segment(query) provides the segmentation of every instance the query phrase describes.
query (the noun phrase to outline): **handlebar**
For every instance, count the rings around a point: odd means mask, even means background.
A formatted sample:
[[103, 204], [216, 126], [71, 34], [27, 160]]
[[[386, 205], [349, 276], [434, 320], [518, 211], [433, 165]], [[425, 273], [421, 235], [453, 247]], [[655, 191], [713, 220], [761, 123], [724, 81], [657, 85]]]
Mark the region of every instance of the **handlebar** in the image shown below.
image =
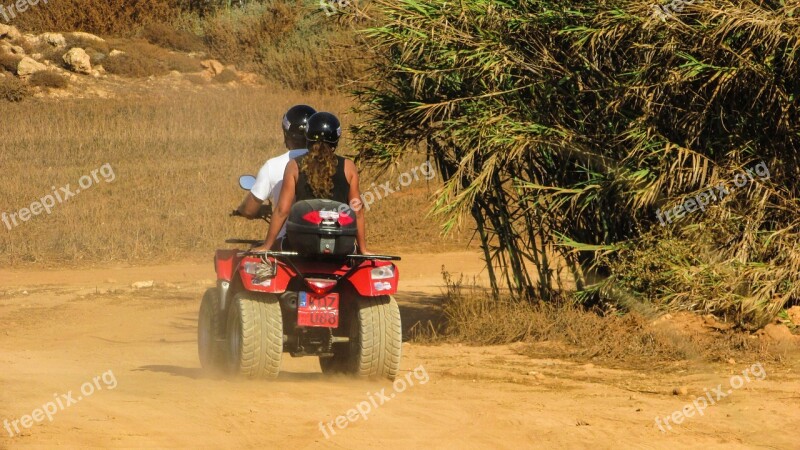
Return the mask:
[[284, 257], [299, 256], [299, 253], [295, 252], [273, 251], [252, 251], [248, 250], [239, 253], [240, 256], [265, 256], [280, 257]]
[[401, 257], [397, 256], [385, 255], [347, 255], [346, 259], [347, 258], [365, 260], [374, 260], [395, 261], [400, 261]]

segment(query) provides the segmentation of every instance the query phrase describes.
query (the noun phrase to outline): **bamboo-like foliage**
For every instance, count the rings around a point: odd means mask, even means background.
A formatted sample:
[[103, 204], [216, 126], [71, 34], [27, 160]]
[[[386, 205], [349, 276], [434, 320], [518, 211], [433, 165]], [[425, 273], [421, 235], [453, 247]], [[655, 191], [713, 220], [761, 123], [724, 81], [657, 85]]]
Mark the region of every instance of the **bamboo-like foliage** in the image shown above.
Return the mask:
[[[379, 56], [373, 68], [373, 84], [357, 92], [368, 121], [355, 129], [364, 160], [388, 167], [410, 149], [423, 148], [438, 164], [446, 183], [437, 195], [433, 212], [442, 216], [446, 232], [467, 215], [474, 217], [496, 291], [506, 286], [517, 299], [550, 299], [566, 291], [559, 284], [563, 261], [574, 276], [576, 290], [590, 289], [583, 275], [588, 267], [621, 270], [605, 280], [636, 296], [664, 300], [670, 305], [728, 314], [743, 322], [762, 322], [799, 295], [800, 256], [797, 227], [800, 127], [797, 102], [800, 91], [798, 2], [706, 0], [662, 20], [653, 15], [653, 0], [559, 1], [533, 0], [378, 0], [381, 20], [363, 33]], [[662, 231], [655, 210], [675, 207], [684, 197], [732, 179], [734, 174], [761, 161], [770, 169], [770, 179], [756, 180], [717, 203], [670, 226], [675, 255], [692, 255], [674, 264], [657, 287], [632, 283], [631, 253], [655, 251]], [[705, 270], [718, 274], [694, 280], [710, 289], [687, 289], [685, 279]]]

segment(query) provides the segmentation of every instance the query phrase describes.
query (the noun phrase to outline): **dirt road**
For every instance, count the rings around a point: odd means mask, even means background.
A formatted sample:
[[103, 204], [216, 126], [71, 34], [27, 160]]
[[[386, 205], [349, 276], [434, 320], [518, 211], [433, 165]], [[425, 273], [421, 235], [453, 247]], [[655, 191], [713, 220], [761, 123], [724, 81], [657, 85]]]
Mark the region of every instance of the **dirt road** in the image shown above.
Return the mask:
[[[763, 365], [763, 378], [752, 360], [680, 373], [638, 372], [556, 360], [538, 360], [518, 355], [515, 346], [474, 348], [460, 345], [427, 346], [405, 343], [401, 383], [360, 381], [322, 376], [315, 358], [284, 359], [283, 372], [276, 382], [228, 380], [207, 376], [199, 369], [195, 340], [197, 311], [203, 290], [214, 283], [212, 266], [205, 261], [199, 264], [93, 270], [0, 271], [0, 427], [0, 448], [106, 447], [213, 448], [555, 448], [800, 448], [796, 432], [800, 424], [800, 377], [787, 366]], [[442, 264], [451, 271], [477, 274], [482, 264], [475, 253], [407, 255], [401, 265], [402, 294], [398, 295], [405, 324], [429, 316], [440, 292]], [[703, 415], [677, 412], [701, 396], [707, 398], [721, 384], [724, 396], [702, 410]], [[733, 376], [751, 368], [749, 380], [735, 389], [729, 387]], [[155, 280], [155, 288], [131, 289], [131, 282]], [[654, 418], [671, 416], [662, 433]], [[687, 386], [688, 395], [671, 395], [674, 386]]]

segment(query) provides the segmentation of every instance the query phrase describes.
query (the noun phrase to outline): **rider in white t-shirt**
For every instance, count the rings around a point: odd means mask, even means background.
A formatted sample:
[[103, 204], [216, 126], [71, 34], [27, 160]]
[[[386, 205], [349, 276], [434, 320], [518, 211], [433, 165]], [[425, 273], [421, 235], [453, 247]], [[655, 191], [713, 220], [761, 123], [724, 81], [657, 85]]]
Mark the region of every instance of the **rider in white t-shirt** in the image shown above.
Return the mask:
[[[247, 195], [238, 209], [239, 214], [249, 219], [258, 219], [260, 210], [268, 198], [276, 206], [280, 194], [285, 168], [290, 160], [307, 153], [305, 131], [309, 117], [316, 112], [312, 107], [305, 105], [297, 105], [288, 110], [283, 119], [284, 144], [289, 151], [274, 158], [269, 159], [259, 171], [255, 184]], [[279, 237], [284, 237], [285, 227], [280, 233]]]

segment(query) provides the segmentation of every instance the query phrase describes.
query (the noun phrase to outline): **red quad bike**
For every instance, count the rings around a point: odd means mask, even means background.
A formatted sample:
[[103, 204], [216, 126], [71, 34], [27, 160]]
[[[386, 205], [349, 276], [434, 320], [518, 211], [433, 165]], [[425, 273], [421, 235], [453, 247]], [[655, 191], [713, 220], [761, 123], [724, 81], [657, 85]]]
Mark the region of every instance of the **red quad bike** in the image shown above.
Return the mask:
[[[278, 376], [283, 352], [293, 357], [318, 356], [323, 373], [345, 373], [365, 378], [384, 377], [393, 380], [398, 373], [401, 356], [402, 330], [399, 309], [392, 295], [398, 290], [399, 270], [392, 262], [401, 258], [393, 256], [355, 254], [355, 213], [345, 205], [329, 200], [310, 200], [295, 203], [287, 223], [287, 239], [293, 251], [257, 252], [239, 249], [215, 251], [217, 286], [206, 291], [201, 303], [198, 324], [198, 350], [202, 368], [255, 378], [274, 378]], [[258, 246], [264, 242], [256, 240], [230, 239], [225, 243]], [[255, 180], [251, 175], [240, 178], [241, 188], [249, 190]], [[269, 209], [262, 209], [261, 217], [269, 221]]]

